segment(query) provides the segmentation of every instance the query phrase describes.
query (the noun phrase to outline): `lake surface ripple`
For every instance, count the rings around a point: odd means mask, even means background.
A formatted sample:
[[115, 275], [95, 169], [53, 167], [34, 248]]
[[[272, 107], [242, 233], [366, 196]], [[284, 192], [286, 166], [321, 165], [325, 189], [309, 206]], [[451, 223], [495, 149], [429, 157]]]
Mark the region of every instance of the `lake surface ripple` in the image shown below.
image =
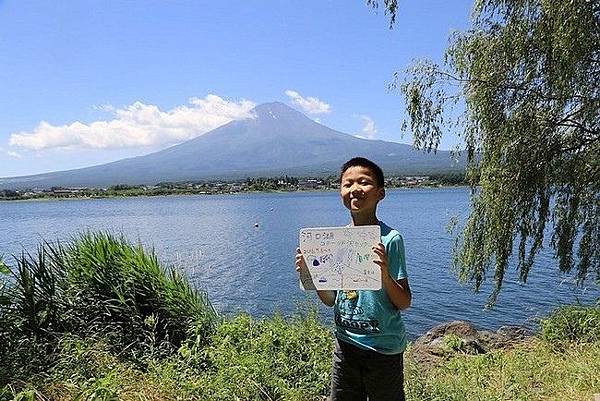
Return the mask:
[[[287, 315], [292, 314], [308, 302], [318, 303], [316, 295], [300, 291], [294, 265], [294, 256], [298, 241], [298, 230], [304, 227], [348, 225], [349, 217], [336, 192], [292, 193], [147, 197], [117, 199], [25, 201], [0, 203], [0, 253], [9, 265], [14, 264], [11, 255], [19, 254], [24, 248], [32, 253], [42, 240], [67, 240], [78, 232], [101, 230], [124, 234], [129, 240], [154, 248], [162, 261], [183, 270], [197, 287], [207, 291], [216, 309], [226, 314], [244, 311], [256, 316], [269, 315], [277, 311]], [[600, 296], [600, 291], [594, 283], [589, 283], [587, 288], [575, 288], [571, 277], [558, 274], [558, 264], [547, 245], [538, 257], [526, 285], [518, 283], [514, 262], [507, 273], [497, 306], [490, 310], [484, 309], [491, 283], [487, 283], [480, 293], [474, 294], [470, 287], [460, 285], [450, 270], [453, 239], [446, 229], [451, 217], [456, 216], [464, 222], [469, 210], [469, 193], [467, 188], [445, 188], [441, 189], [391, 189], [379, 208], [379, 218], [402, 233], [405, 241], [407, 264], [414, 305], [404, 315], [411, 338], [422, 334], [434, 325], [448, 320], [463, 319], [471, 321], [481, 328], [496, 329], [504, 325], [524, 324], [533, 327], [537, 316], [543, 315], [558, 305], [580, 301], [590, 304]], [[324, 318], [331, 319], [331, 310], [320, 306]]]

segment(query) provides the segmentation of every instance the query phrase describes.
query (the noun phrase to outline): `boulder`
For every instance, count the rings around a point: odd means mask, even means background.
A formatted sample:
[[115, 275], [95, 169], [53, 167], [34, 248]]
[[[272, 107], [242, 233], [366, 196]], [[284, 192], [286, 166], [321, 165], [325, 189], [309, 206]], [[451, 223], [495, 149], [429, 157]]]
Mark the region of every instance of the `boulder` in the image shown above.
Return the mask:
[[503, 326], [495, 332], [486, 330], [478, 330], [472, 323], [465, 321], [451, 321], [436, 326], [420, 337], [412, 345], [408, 354], [420, 364], [433, 364], [457, 354], [483, 354], [495, 349], [511, 347], [516, 343], [526, 341], [531, 335], [529, 331], [523, 327]]

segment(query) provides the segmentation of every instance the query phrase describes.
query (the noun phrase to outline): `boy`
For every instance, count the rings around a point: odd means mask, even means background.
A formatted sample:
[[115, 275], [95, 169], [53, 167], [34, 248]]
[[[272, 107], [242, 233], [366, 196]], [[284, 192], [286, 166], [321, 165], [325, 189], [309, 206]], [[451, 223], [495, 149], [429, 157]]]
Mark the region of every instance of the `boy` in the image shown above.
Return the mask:
[[[403, 355], [407, 341], [400, 310], [408, 308], [411, 303], [411, 295], [406, 272], [403, 240], [399, 233], [378, 220], [376, 216], [377, 204], [385, 197], [384, 180], [382, 169], [368, 159], [357, 157], [346, 162], [341, 168], [340, 183], [340, 193], [344, 206], [350, 211], [351, 225], [379, 225], [381, 229], [381, 242], [372, 248], [378, 258], [373, 262], [380, 266], [382, 277], [382, 288], [377, 291], [358, 290], [354, 291], [336, 291], [320, 290], [316, 292], [325, 305], [334, 307], [336, 330], [335, 351], [333, 361], [331, 391], [331, 401], [361, 400], [378, 401], [391, 401], [404, 400], [403, 377]], [[298, 272], [307, 266], [301, 251], [296, 249], [296, 268]]]

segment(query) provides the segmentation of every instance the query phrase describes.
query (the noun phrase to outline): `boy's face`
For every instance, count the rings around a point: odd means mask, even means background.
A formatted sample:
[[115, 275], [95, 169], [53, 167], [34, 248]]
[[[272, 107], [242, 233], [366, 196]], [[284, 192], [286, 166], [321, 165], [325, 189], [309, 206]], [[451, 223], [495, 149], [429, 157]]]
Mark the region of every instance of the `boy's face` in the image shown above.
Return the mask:
[[340, 192], [344, 205], [353, 214], [375, 214], [377, 203], [385, 197], [385, 191], [383, 187], [378, 186], [376, 176], [369, 168], [360, 166], [354, 166], [349, 168], [342, 174], [340, 186]]

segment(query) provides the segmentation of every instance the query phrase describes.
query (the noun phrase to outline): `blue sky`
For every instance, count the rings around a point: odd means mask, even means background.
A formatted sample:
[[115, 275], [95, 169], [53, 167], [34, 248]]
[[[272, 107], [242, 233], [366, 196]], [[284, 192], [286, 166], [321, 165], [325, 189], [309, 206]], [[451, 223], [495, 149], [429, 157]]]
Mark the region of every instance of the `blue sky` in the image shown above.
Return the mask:
[[[292, 0], [288, 1], [72, 1], [68, 2], [0, 0], [0, 134], [0, 177], [30, 174], [88, 166], [151, 152], [194, 137], [233, 119], [246, 117], [253, 105], [279, 100], [336, 130], [365, 137], [409, 143], [412, 137], [399, 131], [404, 107], [401, 95], [386, 90], [394, 72], [405, 69], [414, 59], [426, 58], [441, 60], [450, 32], [468, 28], [471, 1], [401, 1], [395, 27], [390, 31], [387, 16], [366, 6], [363, 1]], [[441, 149], [450, 149], [457, 143], [456, 136], [448, 135], [442, 140]]]

